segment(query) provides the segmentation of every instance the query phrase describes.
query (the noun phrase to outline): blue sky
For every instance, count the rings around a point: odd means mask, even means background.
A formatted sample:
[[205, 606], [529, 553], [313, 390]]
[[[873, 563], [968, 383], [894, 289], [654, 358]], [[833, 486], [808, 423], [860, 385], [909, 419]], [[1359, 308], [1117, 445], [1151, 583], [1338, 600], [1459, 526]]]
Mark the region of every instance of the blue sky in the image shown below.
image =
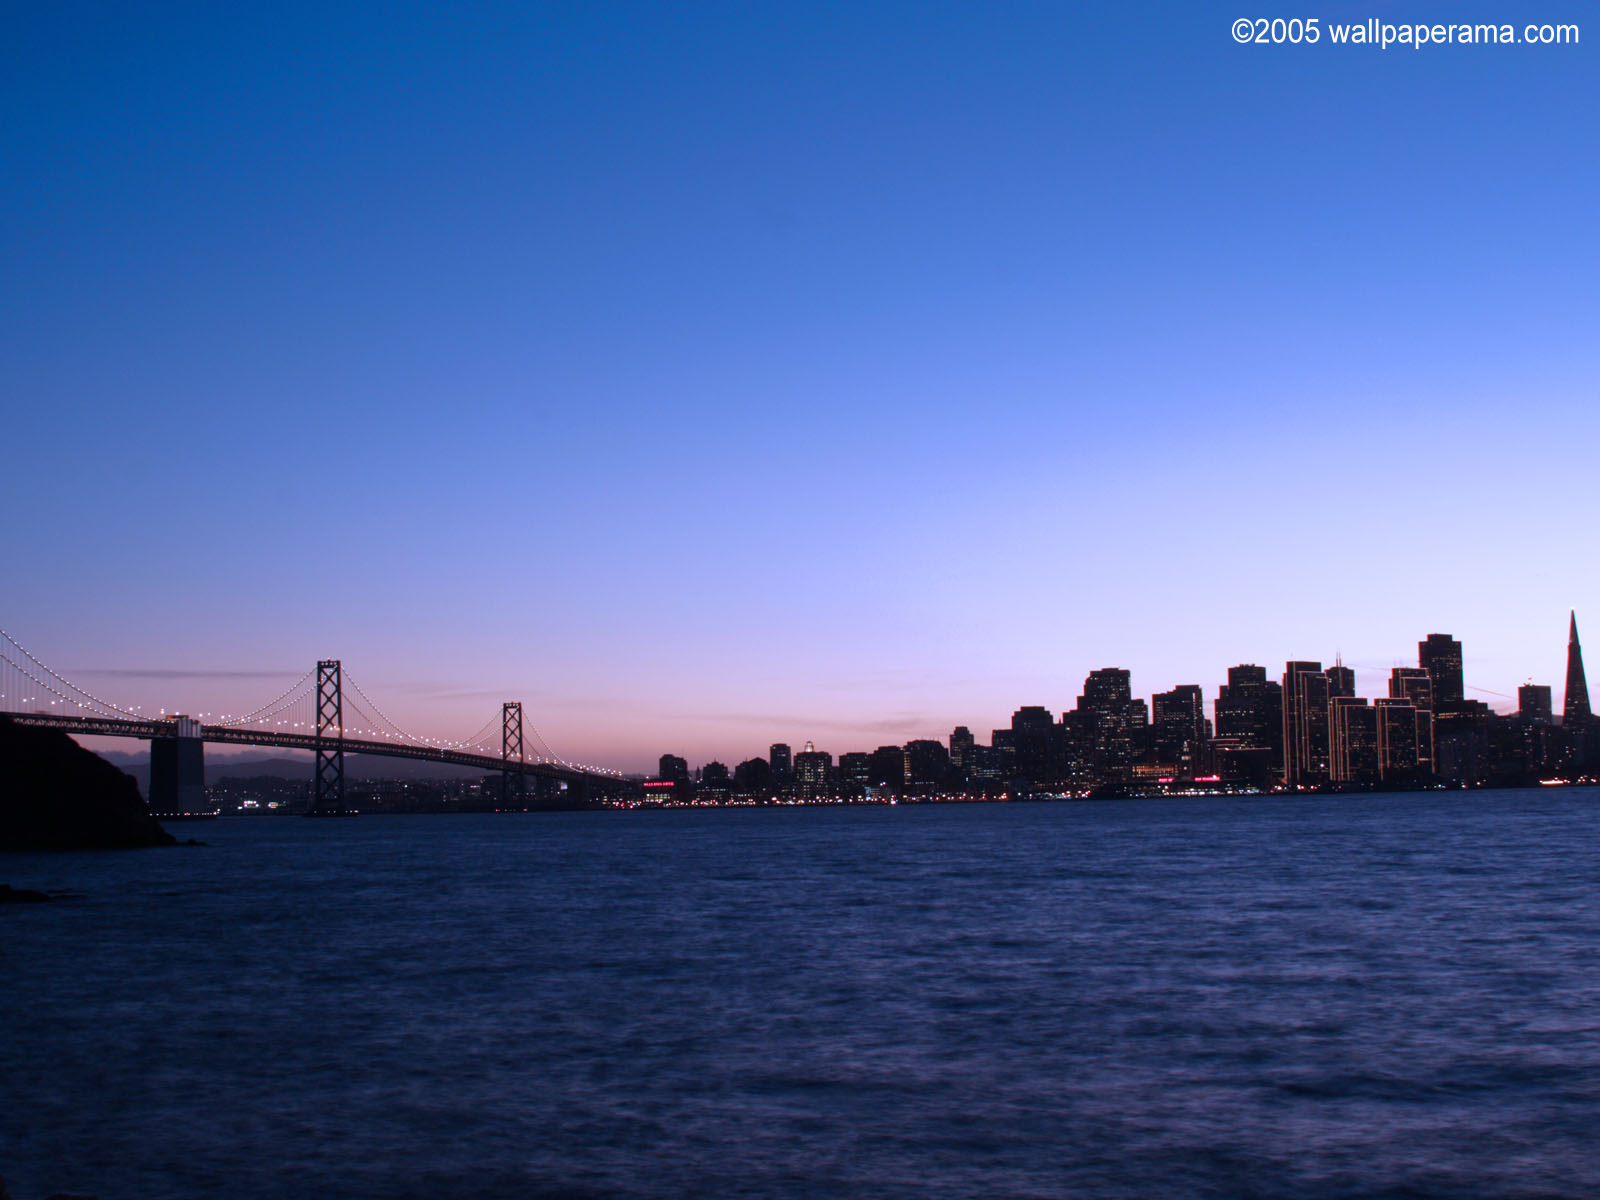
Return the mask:
[[[1069, 708], [1090, 668], [1127, 665], [1139, 694], [1196, 681], [1211, 699], [1229, 664], [1344, 655], [1368, 693], [1433, 630], [1463, 639], [1469, 684], [1508, 695], [1529, 676], [1560, 688], [1567, 609], [1600, 628], [1596, 539], [1599, 22], [1580, 46], [1238, 46], [1229, 33], [1237, 8], [1204, 3], [1067, 5], [92, 6], [63, 3], [14, 14], [0, 74], [0, 382], [6, 406], [4, 627], [71, 670], [296, 670], [337, 655], [409, 725], [448, 735], [480, 726], [496, 695], [521, 699], [560, 752], [635, 769], [664, 751], [735, 761], [778, 739], [841, 751], [1004, 724], [1017, 704]], [[1585, 5], [1459, 2], [1324, 5], [1321, 20], [1579, 22]], [[246, 681], [103, 678], [129, 702], [210, 709], [258, 700]]]

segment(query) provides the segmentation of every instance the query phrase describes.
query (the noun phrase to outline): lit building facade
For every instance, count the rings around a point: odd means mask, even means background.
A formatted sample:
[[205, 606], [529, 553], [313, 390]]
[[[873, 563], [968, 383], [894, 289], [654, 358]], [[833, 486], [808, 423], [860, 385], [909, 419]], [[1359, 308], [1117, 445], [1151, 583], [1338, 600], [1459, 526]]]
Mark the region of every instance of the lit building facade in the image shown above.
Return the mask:
[[1352, 696], [1340, 695], [1329, 697], [1329, 777], [1335, 783], [1376, 783], [1380, 778], [1380, 763], [1377, 712], [1365, 699]]
[[1319, 786], [1330, 778], [1329, 737], [1329, 678], [1324, 672], [1320, 662], [1291, 661], [1286, 664], [1282, 685], [1284, 731], [1284, 784], [1291, 788]]

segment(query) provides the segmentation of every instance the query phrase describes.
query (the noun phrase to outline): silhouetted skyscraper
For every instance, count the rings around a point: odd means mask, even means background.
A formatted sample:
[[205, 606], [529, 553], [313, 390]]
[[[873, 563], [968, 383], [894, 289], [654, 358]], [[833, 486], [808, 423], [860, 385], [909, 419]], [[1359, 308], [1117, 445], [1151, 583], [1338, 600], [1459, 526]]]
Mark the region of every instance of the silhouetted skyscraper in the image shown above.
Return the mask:
[[910, 784], [926, 787], [940, 783], [947, 775], [950, 763], [949, 755], [943, 744], [935, 740], [921, 739], [907, 743], [905, 749], [906, 770]]
[[1354, 673], [1352, 669], [1344, 666], [1340, 663], [1326, 669], [1325, 673], [1329, 680], [1329, 693], [1331, 698], [1354, 697], [1356, 693]]
[[1464, 687], [1461, 643], [1446, 634], [1431, 634], [1418, 645], [1419, 666], [1427, 670], [1432, 682], [1434, 710], [1440, 712], [1462, 704], [1464, 697]]
[[1282, 694], [1280, 683], [1266, 680], [1266, 668], [1252, 664], [1242, 664], [1228, 669], [1228, 683], [1220, 688], [1215, 705], [1216, 737], [1236, 738], [1241, 749], [1272, 751], [1274, 768], [1282, 764]]
[[1202, 688], [1192, 684], [1178, 686], [1166, 693], [1156, 693], [1152, 698], [1151, 725], [1152, 741], [1157, 763], [1177, 768], [1193, 768], [1209, 736], [1208, 722], [1205, 717]]
[[[1404, 697], [1391, 697], [1374, 700], [1379, 772], [1384, 782], [1404, 782], [1420, 779], [1431, 767], [1431, 713], [1420, 710]], [[1424, 738], [1428, 747], [1424, 753]]]
[[1282, 685], [1284, 728], [1284, 782], [1291, 787], [1312, 786], [1326, 782], [1329, 776], [1329, 719], [1330, 681], [1319, 662], [1292, 661], [1287, 663]]
[[1229, 780], [1251, 781], [1265, 787], [1283, 772], [1283, 736], [1284, 730], [1281, 684], [1267, 679], [1265, 668], [1254, 664], [1242, 664], [1228, 669], [1228, 682], [1219, 689], [1214, 708], [1216, 740], [1215, 769]]
[[1593, 720], [1574, 611], [1571, 616], [1567, 670], [1563, 712], [1563, 727], [1586, 730]]
[[871, 782], [871, 754], [864, 752], [852, 752], [839, 755], [838, 774], [841, 789], [853, 796], [859, 796]]
[[972, 765], [971, 758], [976, 739], [967, 726], [957, 726], [952, 732], [949, 743], [949, 754], [952, 767], [959, 773], [967, 771]]
[[1388, 695], [1392, 698], [1407, 700], [1418, 708], [1432, 712], [1434, 707], [1432, 677], [1425, 667], [1394, 667], [1391, 672]]
[[907, 780], [907, 768], [905, 751], [902, 746], [880, 746], [870, 755], [869, 770], [870, 781], [873, 786], [890, 789], [897, 794], [903, 790]]
[[814, 798], [827, 793], [832, 765], [832, 757], [829, 753], [816, 750], [812, 742], [807, 741], [804, 750], [794, 756], [794, 771], [796, 780], [807, 797]]
[[[1434, 756], [1435, 730], [1433, 680], [1427, 668], [1420, 667], [1396, 667], [1392, 669], [1389, 684], [1389, 699], [1409, 703], [1416, 710], [1416, 769], [1423, 775], [1431, 774], [1435, 769]], [[1393, 769], [1404, 769], [1399, 767], [1384, 766], [1386, 776]]]
[[1139, 740], [1147, 723], [1147, 710], [1143, 701], [1131, 699], [1131, 677], [1128, 669], [1104, 668], [1089, 673], [1074, 711], [1075, 725], [1088, 753], [1091, 770], [1098, 783], [1123, 782], [1131, 777]]
[[1023, 706], [1014, 713], [1011, 725], [1012, 743], [1015, 754], [1015, 769], [1019, 776], [1035, 783], [1041, 783], [1052, 779], [1050, 754], [1055, 722], [1050, 710], [1040, 706]]
[[1529, 684], [1518, 687], [1518, 719], [1525, 724], [1547, 726], [1553, 724], [1553, 701], [1552, 690], [1549, 686]]
[[1366, 699], [1345, 695], [1336, 695], [1329, 699], [1330, 747], [1330, 777], [1333, 781], [1370, 783], [1380, 778], [1380, 761], [1378, 711], [1367, 704]]
[[770, 766], [766, 759], [754, 758], [741, 762], [734, 770], [734, 785], [747, 794], [762, 794], [768, 792], [772, 785]]
[[780, 784], [787, 784], [792, 778], [792, 771], [791, 748], [788, 744], [779, 743], [771, 745], [769, 753], [769, 763], [771, 775], [774, 782]]

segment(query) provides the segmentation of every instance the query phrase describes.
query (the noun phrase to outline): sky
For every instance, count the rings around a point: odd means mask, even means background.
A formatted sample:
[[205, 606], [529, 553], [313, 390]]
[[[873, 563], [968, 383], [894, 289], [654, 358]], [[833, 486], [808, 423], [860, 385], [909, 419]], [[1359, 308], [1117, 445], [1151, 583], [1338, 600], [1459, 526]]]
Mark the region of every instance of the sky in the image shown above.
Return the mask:
[[1502, 707], [1529, 678], [1562, 690], [1568, 610], [1600, 640], [1595, 448], [1600, 426], [1600, 18], [1574, 2], [1323, 0], [1319, 21], [1578, 23], [1580, 45], [1239, 45], [1230, 28], [1246, 12], [1204, 0], [1088, 4], [87, 4], [68, 1], [13, 10], [0, 54], [1, 626], [66, 675], [123, 705], [241, 712], [332, 656], [405, 728], [462, 737], [513, 698], [562, 757], [639, 771], [667, 752], [734, 763], [780, 741], [842, 753], [972, 727], [982, 741], [1025, 703], [1070, 709], [1090, 669], [1128, 667], [1137, 696], [1198, 682], [1210, 703], [1230, 664], [1343, 659], [1370, 696], [1431, 631], [1462, 639], [1469, 694]]

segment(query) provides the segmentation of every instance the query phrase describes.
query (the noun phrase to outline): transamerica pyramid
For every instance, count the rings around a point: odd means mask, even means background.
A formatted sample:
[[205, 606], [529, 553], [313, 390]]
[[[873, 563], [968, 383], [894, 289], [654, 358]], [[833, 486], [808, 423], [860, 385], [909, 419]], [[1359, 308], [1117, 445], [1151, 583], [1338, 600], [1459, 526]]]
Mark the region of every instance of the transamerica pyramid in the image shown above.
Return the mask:
[[1567, 728], [1587, 728], [1593, 720], [1574, 611], [1571, 618], [1566, 684], [1563, 712], [1563, 726]]

